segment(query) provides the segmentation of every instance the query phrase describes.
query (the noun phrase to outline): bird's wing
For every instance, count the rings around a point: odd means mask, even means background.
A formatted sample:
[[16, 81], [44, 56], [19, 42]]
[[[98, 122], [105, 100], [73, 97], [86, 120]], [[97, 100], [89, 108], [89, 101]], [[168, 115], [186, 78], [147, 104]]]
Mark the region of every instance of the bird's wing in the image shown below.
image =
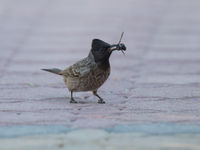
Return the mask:
[[73, 77], [81, 77], [85, 76], [89, 73], [92, 68], [94, 64], [87, 58], [84, 59], [80, 61], [79, 61], [71, 66], [62, 71], [61, 73], [63, 76], [75, 78]]

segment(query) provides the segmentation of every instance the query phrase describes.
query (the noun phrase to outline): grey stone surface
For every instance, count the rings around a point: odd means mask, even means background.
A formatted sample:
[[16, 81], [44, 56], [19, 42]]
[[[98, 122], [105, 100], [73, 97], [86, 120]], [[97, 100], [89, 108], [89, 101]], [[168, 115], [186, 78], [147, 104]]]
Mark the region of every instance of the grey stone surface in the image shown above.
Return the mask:
[[[200, 55], [199, 51], [200, 45], [198, 31], [200, 30], [199, 7], [199, 1], [195, 0], [188, 2], [187, 0], [161, 1], [138, 0], [114, 1], [92, 1], [88, 0], [84, 2], [80, 1], [54, 1], [50, 0], [30, 1], [21, 0], [17, 1], [9, 0], [1, 0], [0, 3], [0, 50], [0, 125], [64, 125], [72, 127], [110, 127], [121, 124], [150, 123], [159, 122], [199, 123], [200, 119], [200, 94], [199, 90], [200, 84], [199, 70]], [[63, 68], [88, 55], [92, 38], [100, 38], [110, 43], [117, 42], [122, 31], [126, 32], [123, 41], [128, 47], [125, 58], [121, 53], [113, 53], [111, 60], [112, 71], [109, 79], [99, 91], [99, 94], [107, 101], [106, 105], [97, 105], [97, 99], [90, 93], [76, 93], [75, 96], [80, 103], [76, 105], [69, 104], [70, 94], [65, 87], [62, 79], [58, 76], [43, 72], [39, 69], [54, 67]]]

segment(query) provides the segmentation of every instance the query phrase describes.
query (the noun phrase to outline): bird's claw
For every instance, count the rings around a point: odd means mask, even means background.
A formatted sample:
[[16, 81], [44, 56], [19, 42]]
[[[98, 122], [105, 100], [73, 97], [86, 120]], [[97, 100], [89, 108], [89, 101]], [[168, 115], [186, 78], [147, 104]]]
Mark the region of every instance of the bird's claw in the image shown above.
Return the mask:
[[98, 103], [101, 104], [105, 104], [105, 100], [104, 102], [103, 99], [98, 100]]
[[70, 103], [76, 103], [78, 102], [73, 99], [72, 100], [71, 98]]

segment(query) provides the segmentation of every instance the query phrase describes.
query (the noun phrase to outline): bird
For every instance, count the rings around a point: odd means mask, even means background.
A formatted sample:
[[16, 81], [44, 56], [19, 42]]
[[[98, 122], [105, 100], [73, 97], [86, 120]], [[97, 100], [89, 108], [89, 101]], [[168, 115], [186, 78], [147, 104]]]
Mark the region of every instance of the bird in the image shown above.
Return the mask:
[[122, 32], [120, 40], [117, 44], [112, 44], [112, 45], [99, 39], [94, 39], [92, 40], [91, 49], [88, 56], [79, 61], [63, 70], [57, 68], [45, 69], [41, 69], [44, 71], [50, 72], [58, 75], [63, 76], [65, 84], [70, 92], [71, 92], [71, 96], [70, 103], [77, 103], [73, 96], [73, 92], [81, 92], [92, 91], [94, 96], [98, 97], [98, 102], [99, 104], [103, 104], [106, 102], [98, 95], [97, 91], [105, 82], [108, 78], [110, 74], [110, 64], [109, 59], [113, 51], [117, 50], [122, 51], [122, 52], [126, 50], [126, 48], [125, 44], [121, 43], [120, 44], [123, 34]]

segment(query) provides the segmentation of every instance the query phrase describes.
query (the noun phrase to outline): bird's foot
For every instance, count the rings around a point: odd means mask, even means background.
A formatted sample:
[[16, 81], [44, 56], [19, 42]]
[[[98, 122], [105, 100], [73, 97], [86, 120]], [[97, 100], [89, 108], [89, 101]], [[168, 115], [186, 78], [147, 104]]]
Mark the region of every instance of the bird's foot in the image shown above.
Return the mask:
[[72, 98], [70, 101], [70, 103], [77, 103], [77, 101], [76, 101]]
[[105, 101], [103, 99], [99, 99], [98, 102], [100, 104], [105, 104]]

